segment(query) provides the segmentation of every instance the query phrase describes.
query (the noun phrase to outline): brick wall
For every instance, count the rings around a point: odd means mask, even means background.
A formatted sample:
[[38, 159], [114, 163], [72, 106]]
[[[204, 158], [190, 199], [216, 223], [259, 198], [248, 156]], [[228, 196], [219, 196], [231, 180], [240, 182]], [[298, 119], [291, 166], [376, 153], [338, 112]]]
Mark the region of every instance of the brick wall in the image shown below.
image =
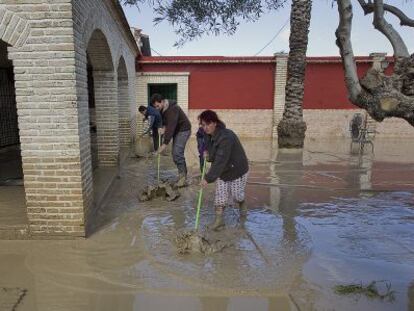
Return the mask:
[[[113, 78], [114, 82], [111, 95], [113, 112], [118, 116], [117, 89], [117, 71], [119, 60], [123, 56], [128, 71], [129, 91], [131, 95], [130, 112], [135, 113], [136, 109], [131, 109], [135, 104], [131, 85], [135, 82], [134, 64], [137, 50], [134, 41], [129, 38], [129, 28], [124, 26], [114, 6], [115, 2], [108, 0], [73, 1], [69, 0], [44, 0], [12, 1], [0, 1], [0, 39], [11, 46], [8, 49], [14, 68], [17, 105], [28, 216], [31, 235], [49, 235], [84, 236], [89, 213], [93, 206], [93, 182], [91, 166], [86, 58], [88, 42], [97, 28], [104, 34], [111, 52], [110, 57]], [[114, 149], [101, 152], [113, 164]], [[96, 63], [105, 62], [96, 54], [91, 59]], [[115, 132], [119, 133], [118, 122], [114, 122]], [[132, 125], [136, 118], [134, 114], [130, 118]], [[96, 117], [107, 120], [102, 114]], [[104, 125], [101, 129], [107, 131]]]
[[[365, 110], [355, 109], [346, 109], [342, 110], [336, 109], [304, 109], [304, 119], [307, 124], [307, 129], [306, 136], [314, 138], [323, 137], [350, 137], [349, 124], [354, 114], [358, 112], [365, 114]], [[376, 132], [375, 138], [408, 137], [414, 137], [414, 129], [404, 120], [394, 118], [387, 119], [382, 122], [375, 122]]]
[[287, 61], [288, 59], [287, 54], [275, 54], [276, 58], [276, 68], [274, 80], [275, 88], [273, 104], [273, 108], [272, 135], [273, 137], [277, 137], [277, 127], [279, 123], [282, 119], [285, 105], [285, 91], [287, 71]]
[[82, 199], [80, 189], [79, 146], [74, 76], [75, 70], [71, 0], [51, 2], [47, 1], [8, 1], [0, 6], [0, 27], [4, 32], [0, 31], [1, 39], [9, 44], [9, 57], [13, 62], [15, 77], [16, 97], [18, 112], [23, 168], [27, 207], [30, 229], [33, 234], [81, 234], [83, 221]]
[[[146, 104], [148, 77], [153, 76], [152, 81], [168, 81], [169, 77], [181, 71], [187, 72], [189, 81], [186, 85], [189, 100], [190, 116], [193, 120], [198, 113], [204, 109], [212, 108], [223, 114], [230, 124], [235, 128], [245, 137], [272, 137], [277, 138], [277, 126], [282, 118], [285, 105], [285, 90], [287, 70], [287, 53], [277, 53], [272, 57], [228, 57], [206, 56], [158, 57], [145, 57], [138, 59], [137, 65], [138, 87], [139, 104]], [[312, 137], [325, 136], [336, 136], [349, 137], [348, 126], [353, 114], [359, 110], [348, 102], [341, 61], [339, 57], [309, 57], [306, 74], [304, 104], [304, 115], [308, 128], [306, 136]], [[250, 100], [239, 106], [227, 97], [229, 93], [228, 88], [232, 91], [239, 90], [240, 86], [238, 72], [239, 68], [254, 69], [253, 62], [264, 76], [259, 79], [253, 75], [250, 83], [242, 83], [243, 89], [243, 94], [249, 93], [249, 97], [259, 99], [263, 92], [273, 95], [273, 106], [269, 109], [264, 102]], [[392, 137], [400, 135], [406, 137], [414, 137], [414, 129], [403, 120], [393, 119], [376, 124], [379, 137]], [[371, 65], [379, 66], [386, 55], [381, 53], [376, 53], [366, 57], [356, 57], [358, 74], [362, 76]], [[264, 69], [274, 67], [273, 76], [264, 73]], [[274, 85], [264, 89], [257, 82], [267, 85], [270, 80]], [[392, 60], [387, 59], [391, 64], [386, 70], [387, 74], [392, 71]], [[221, 88], [215, 87], [218, 81], [224, 81]], [[215, 93], [204, 98], [199, 94]], [[195, 76], [206, 77], [195, 80]], [[196, 119], [192, 121], [193, 125], [197, 123]], [[220, 76], [218, 80], [213, 78]], [[247, 120], [244, 124], [241, 120]], [[235, 77], [232, 82], [231, 76]], [[196, 95], [200, 98], [198, 102]]]
[[[79, 132], [81, 181], [83, 204], [86, 225], [93, 220], [93, 214], [97, 207], [93, 201], [93, 179], [90, 150], [89, 117], [87, 79], [87, 67], [88, 55], [92, 69], [92, 74], [94, 79], [95, 97], [95, 114], [97, 129], [98, 166], [109, 166], [118, 167], [120, 147], [129, 139], [125, 136], [128, 130], [131, 134], [136, 125], [136, 106], [134, 90], [135, 80], [135, 72], [134, 68], [136, 53], [134, 45], [128, 38], [130, 30], [122, 26], [112, 1], [108, 0], [92, 0], [90, 1], [73, 1], [74, 40], [76, 55], [76, 89], [79, 123]], [[126, 92], [130, 96], [127, 98], [122, 95]], [[126, 110], [130, 113], [128, 117]]]
[[[215, 109], [220, 119], [225, 123], [227, 127], [233, 130], [239, 137], [249, 137], [272, 138], [272, 129], [273, 111], [270, 109], [229, 109]], [[192, 124], [192, 131], [195, 133], [198, 128], [198, 123], [197, 116], [204, 110], [196, 109], [189, 109], [189, 118]]]

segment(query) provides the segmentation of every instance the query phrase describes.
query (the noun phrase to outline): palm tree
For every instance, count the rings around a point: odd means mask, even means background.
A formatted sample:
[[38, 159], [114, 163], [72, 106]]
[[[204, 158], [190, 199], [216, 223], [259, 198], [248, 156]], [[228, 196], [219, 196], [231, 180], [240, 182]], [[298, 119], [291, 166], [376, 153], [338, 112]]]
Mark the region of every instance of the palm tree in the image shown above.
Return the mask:
[[306, 124], [303, 119], [303, 106], [304, 86], [306, 62], [306, 53], [307, 49], [309, 28], [311, 16], [311, 12], [312, 0], [293, 0], [292, 3], [290, 19], [290, 30], [289, 45], [290, 49], [288, 59], [286, 91], [286, 96], [285, 107], [282, 120], [278, 123], [278, 142], [279, 148], [302, 148], [304, 143]]

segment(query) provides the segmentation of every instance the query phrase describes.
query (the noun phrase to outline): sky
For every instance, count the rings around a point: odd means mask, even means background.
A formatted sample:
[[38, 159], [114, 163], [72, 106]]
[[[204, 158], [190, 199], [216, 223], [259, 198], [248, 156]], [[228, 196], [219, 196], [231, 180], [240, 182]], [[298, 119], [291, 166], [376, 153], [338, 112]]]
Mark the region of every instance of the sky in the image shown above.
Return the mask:
[[[186, 44], [180, 48], [173, 47], [178, 38], [171, 25], [165, 22], [155, 26], [153, 22], [154, 15], [151, 8], [143, 5], [139, 9], [134, 6], [124, 6], [124, 10], [131, 27], [141, 28], [145, 34], [149, 35], [152, 50], [152, 55], [157, 56], [156, 52], [163, 56], [217, 55], [228, 56], [270, 56], [277, 52], [288, 52], [289, 26], [290, 2], [283, 9], [266, 14], [259, 20], [254, 23], [242, 22], [237, 31], [234, 35], [206, 36]], [[335, 44], [335, 31], [338, 25], [338, 13], [336, 5], [332, 6], [332, 0], [314, 0], [313, 3], [307, 56], [332, 56], [339, 55], [338, 48]], [[387, 39], [372, 26], [372, 15], [364, 16], [363, 12], [356, 0], [354, 2], [354, 14], [352, 34], [352, 41], [355, 55], [367, 55], [373, 52], [386, 52], [392, 56], [392, 48]], [[391, 14], [386, 14], [386, 18], [400, 33], [404, 39], [410, 52], [414, 53], [414, 28], [404, 27], [399, 26], [398, 20]], [[397, 6], [405, 12], [410, 18], [414, 18], [414, 4], [404, 0], [392, 0], [387, 2]], [[261, 52], [257, 54], [279, 32], [279, 36]]]

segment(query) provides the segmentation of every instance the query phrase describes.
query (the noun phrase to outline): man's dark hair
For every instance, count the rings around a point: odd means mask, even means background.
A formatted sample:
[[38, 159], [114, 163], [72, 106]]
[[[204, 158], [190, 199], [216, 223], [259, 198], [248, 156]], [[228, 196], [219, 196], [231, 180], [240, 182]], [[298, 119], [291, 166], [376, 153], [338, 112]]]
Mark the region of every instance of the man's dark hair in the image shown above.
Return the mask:
[[138, 109], [140, 113], [141, 111], [141, 113], [146, 111], [147, 109], [148, 108], [142, 105], [138, 107], [140, 108]]
[[161, 102], [165, 99], [163, 95], [156, 93], [152, 95], [150, 101], [151, 105], [154, 105], [155, 102]]

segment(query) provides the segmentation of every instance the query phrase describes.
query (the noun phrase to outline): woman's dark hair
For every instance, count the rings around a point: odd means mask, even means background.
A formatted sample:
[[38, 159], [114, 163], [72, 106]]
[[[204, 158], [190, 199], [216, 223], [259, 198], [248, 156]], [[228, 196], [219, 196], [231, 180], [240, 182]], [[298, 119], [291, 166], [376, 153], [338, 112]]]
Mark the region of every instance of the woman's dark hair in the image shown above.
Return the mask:
[[153, 106], [155, 102], [161, 102], [165, 99], [163, 95], [156, 93], [155, 93], [151, 96], [150, 103]]
[[206, 122], [204, 123], [209, 124], [213, 122], [217, 124], [217, 126], [221, 128], [225, 128], [226, 127], [224, 122], [220, 120], [216, 112], [212, 110], [204, 110], [198, 117], [199, 120], [201, 124], [201, 122]]
[[146, 107], [142, 105], [140, 107], [139, 105], [139, 110], [138, 108], [139, 112], [143, 112], [147, 110], [147, 107]]

